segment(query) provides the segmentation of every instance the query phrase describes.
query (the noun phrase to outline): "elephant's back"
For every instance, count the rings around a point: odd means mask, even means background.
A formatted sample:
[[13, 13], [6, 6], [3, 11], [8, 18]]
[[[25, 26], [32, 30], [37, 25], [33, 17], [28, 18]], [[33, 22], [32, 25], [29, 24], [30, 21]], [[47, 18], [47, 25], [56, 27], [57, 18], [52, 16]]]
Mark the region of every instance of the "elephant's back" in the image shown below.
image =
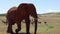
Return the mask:
[[13, 7], [9, 9], [6, 15], [7, 19], [15, 19], [16, 15], [16, 13], [17, 7]]

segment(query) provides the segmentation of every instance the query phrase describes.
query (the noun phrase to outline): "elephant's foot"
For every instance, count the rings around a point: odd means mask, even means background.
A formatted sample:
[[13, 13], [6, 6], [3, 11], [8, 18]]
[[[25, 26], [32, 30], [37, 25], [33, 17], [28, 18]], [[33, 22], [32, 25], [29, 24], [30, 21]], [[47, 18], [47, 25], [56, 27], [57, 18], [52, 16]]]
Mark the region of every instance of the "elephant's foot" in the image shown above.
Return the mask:
[[28, 34], [30, 34], [30, 32], [25, 33]]
[[17, 29], [15, 30], [16, 34], [18, 34], [18, 32], [22, 29]]

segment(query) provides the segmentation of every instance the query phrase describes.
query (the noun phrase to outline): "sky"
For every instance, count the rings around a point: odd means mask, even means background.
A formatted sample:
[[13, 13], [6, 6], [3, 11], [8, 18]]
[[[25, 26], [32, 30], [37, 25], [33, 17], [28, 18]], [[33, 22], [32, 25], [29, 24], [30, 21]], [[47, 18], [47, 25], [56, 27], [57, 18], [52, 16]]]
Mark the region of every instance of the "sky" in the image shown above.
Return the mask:
[[37, 13], [40, 14], [48, 13], [55, 12], [60, 12], [60, 0], [0, 0], [0, 14], [2, 14], [7, 13], [7, 12], [10, 8], [14, 6], [18, 7], [20, 5], [18, 4], [25, 3], [31, 3], [35, 5]]

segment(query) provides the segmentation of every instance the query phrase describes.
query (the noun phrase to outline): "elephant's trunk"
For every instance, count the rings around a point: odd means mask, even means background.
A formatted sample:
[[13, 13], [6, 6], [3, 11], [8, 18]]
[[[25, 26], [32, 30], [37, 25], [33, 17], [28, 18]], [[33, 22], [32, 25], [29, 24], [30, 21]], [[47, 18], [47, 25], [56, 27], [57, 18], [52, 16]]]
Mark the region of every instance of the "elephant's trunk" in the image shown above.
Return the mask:
[[37, 18], [33, 19], [35, 20], [35, 30], [34, 34], [36, 34], [37, 30]]

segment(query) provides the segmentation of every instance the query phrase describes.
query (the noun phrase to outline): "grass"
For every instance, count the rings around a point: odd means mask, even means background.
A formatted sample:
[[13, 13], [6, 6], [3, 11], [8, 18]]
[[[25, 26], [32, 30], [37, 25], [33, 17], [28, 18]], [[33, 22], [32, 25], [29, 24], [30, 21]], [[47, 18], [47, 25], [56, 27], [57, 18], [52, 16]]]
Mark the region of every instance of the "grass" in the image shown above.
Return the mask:
[[[48, 16], [44, 17], [45, 16], [40, 16], [41, 19], [38, 20], [42, 22], [40, 25], [38, 22], [38, 26], [37, 33], [42, 34], [57, 34], [55, 33], [59, 34], [60, 34], [59, 30], [60, 32], [60, 17], [55, 17], [57, 16], [54, 17], [50, 16], [52, 17]], [[6, 32], [7, 28], [7, 24], [6, 26], [5, 24], [1, 22], [1, 20], [5, 20], [6, 19], [5, 16], [0, 16], [0, 20], [1, 18], [0, 23], [0, 34], [8, 34]], [[19, 32], [24, 32], [25, 34], [26, 30], [26, 26], [25, 23], [22, 23], [22, 30]], [[34, 33], [34, 25], [31, 24], [30, 27], [30, 33]], [[13, 26], [13, 31], [15, 32], [16, 27], [17, 28], [16, 24], [14, 25]], [[44, 24], [44, 22], [47, 22], [47, 24]], [[57, 32], [55, 32], [55, 31], [56, 31]]]

